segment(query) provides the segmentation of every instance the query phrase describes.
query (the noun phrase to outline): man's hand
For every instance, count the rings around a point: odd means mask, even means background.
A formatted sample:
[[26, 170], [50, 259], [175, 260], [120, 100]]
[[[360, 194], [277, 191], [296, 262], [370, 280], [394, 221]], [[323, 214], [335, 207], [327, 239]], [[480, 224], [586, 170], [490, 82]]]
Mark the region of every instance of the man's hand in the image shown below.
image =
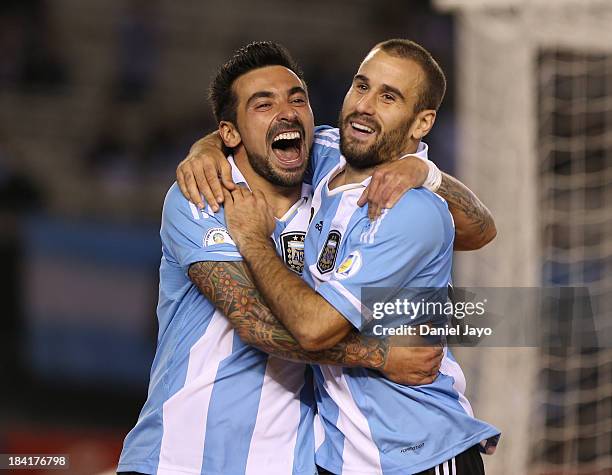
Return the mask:
[[[397, 340], [394, 345], [393, 338], [390, 343], [392, 345], [385, 365], [382, 370], [383, 374], [389, 379], [397, 383], [407, 385], [420, 385], [431, 384], [437, 377], [443, 356], [443, 351], [442, 347], [438, 345], [430, 346], [397, 346]], [[406, 345], [406, 341], [404, 341], [401, 345]]]
[[393, 207], [401, 197], [405, 193], [411, 189], [422, 186], [427, 178], [429, 169], [427, 165], [422, 159], [413, 156], [409, 156], [404, 159], [394, 161], [378, 166], [374, 172], [370, 183], [359, 199], [357, 205], [362, 206], [368, 203], [368, 215], [371, 220], [376, 219], [381, 213], [383, 209]]
[[241, 253], [246, 257], [245, 252], [250, 245], [267, 245], [276, 225], [276, 221], [263, 193], [257, 189], [254, 193], [239, 185], [232, 193], [224, 189], [224, 207], [226, 223], [231, 236]]
[[231, 167], [222, 150], [222, 143], [217, 131], [199, 140], [193, 145], [187, 157], [177, 166], [177, 181], [181, 191], [186, 198], [200, 208], [205, 208], [200, 195], [204, 195], [205, 200], [216, 213], [219, 209], [218, 203], [223, 203], [224, 199], [222, 191], [223, 187], [231, 191], [237, 188], [232, 179]]

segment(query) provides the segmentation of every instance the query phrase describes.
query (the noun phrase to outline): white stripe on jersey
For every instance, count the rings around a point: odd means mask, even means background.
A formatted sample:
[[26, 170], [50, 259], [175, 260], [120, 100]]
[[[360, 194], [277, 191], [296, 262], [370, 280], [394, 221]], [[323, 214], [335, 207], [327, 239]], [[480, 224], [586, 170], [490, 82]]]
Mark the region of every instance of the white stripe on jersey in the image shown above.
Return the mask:
[[447, 460], [443, 465], [443, 475], [450, 475], [449, 470], [449, 463]]
[[[201, 470], [206, 432], [207, 412], [218, 367], [221, 361], [232, 354], [234, 331], [226, 318], [217, 310], [213, 315], [206, 331], [190, 350], [188, 367], [184, 386], [163, 404], [163, 432], [160, 449], [158, 475], [173, 475], [177, 470], [183, 473], [187, 467], [199, 473]], [[197, 380], [202, 379], [205, 383], [202, 387]]]
[[291, 474], [294, 466], [294, 452], [297, 439], [297, 431], [287, 429], [299, 426], [301, 411], [301, 402], [299, 398], [287, 397], [299, 393], [304, 383], [304, 374], [305, 368], [303, 364], [286, 361], [270, 356], [267, 362], [262, 388], [256, 421], [249, 449], [245, 475], [260, 475], [263, 469], [269, 474]]
[[339, 144], [334, 142], [329, 141], [322, 138], [315, 138], [314, 143], [315, 143], [332, 148], [337, 149], [339, 149]]
[[329, 137], [333, 139], [337, 139], [340, 137], [339, 130], [337, 129], [325, 129], [315, 133], [315, 138], [321, 137], [321, 136], [325, 137]]
[[389, 209], [383, 209], [380, 216], [372, 223], [371, 223], [370, 227], [367, 232], [363, 233], [360, 237], [360, 242], [372, 244], [374, 243], [374, 238], [380, 226], [382, 221], [387, 214]]
[[362, 310], [361, 301], [350, 293], [350, 292], [336, 280], [329, 280], [328, 283], [342, 294], [360, 313]]
[[451, 473], [452, 475], [456, 475], [456, 463], [455, 458], [454, 456], [451, 460]]
[[317, 414], [315, 414], [313, 426], [314, 436], [315, 448], [315, 452], [320, 448], [323, 443], [325, 439], [325, 430], [322, 424], [318, 411]]
[[194, 219], [197, 220], [201, 219], [200, 218], [199, 210], [193, 203], [189, 202], [189, 206]]
[[436, 465], [435, 468], [435, 475], [440, 475], [439, 465]]
[[341, 367], [321, 365], [320, 369], [325, 379], [324, 387], [333, 401], [337, 404], [339, 411], [336, 426], [345, 436], [342, 457], [345, 465], [349, 464], [348, 471], [352, 473], [359, 473], [364, 467], [373, 468], [370, 475], [382, 475], [379, 450], [373, 440], [368, 421], [355, 402]]
[[230, 252], [213, 251], [215, 252], [210, 252], [217, 255], [221, 255], [231, 257], [237, 257], [242, 258], [241, 254], [239, 252], [235, 252], [229, 251]]
[[442, 362], [441, 361], [440, 373], [444, 374], [453, 378], [453, 388], [458, 394], [458, 401], [469, 416], [474, 417], [473, 411], [469, 402], [464, 394], [466, 387], [466, 380], [461, 368], [458, 363], [452, 360], [447, 356], [448, 348], [444, 347], [444, 356]]

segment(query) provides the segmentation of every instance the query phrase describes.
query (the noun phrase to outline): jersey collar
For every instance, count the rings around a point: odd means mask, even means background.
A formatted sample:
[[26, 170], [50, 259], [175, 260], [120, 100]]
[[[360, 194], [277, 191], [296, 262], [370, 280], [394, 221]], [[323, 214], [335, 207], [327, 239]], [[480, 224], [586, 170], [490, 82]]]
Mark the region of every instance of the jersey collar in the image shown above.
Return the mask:
[[[342, 154], [340, 157], [340, 161], [330, 175], [330, 177], [327, 181], [326, 186], [328, 195], [334, 195], [349, 190], [359, 188], [364, 188], [368, 186], [372, 177], [370, 176], [359, 183], [352, 183], [340, 186], [330, 191], [329, 188], [329, 182], [343, 170], [346, 165], [346, 159]], [[403, 159], [409, 156], [415, 156], [426, 161], [428, 160], [428, 145], [424, 142], [421, 141], [418, 146], [416, 153], [403, 155], [400, 159]]]
[[[301, 197], [281, 218], [277, 218], [277, 221], [285, 221], [289, 219], [300, 205], [309, 199], [312, 193], [312, 186], [304, 182], [301, 186]], [[246, 186], [250, 190], [251, 190], [242, 173], [237, 166], [232, 155], [228, 155], [227, 159], [231, 166], [232, 178], [235, 184]]]

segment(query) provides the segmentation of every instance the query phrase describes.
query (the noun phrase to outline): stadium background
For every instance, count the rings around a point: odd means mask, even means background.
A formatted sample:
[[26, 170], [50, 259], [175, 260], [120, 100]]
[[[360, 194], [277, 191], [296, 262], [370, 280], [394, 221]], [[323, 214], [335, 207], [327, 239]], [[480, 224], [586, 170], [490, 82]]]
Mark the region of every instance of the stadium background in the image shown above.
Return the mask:
[[[612, 42], [609, 31], [612, 7], [605, 1], [440, 0], [436, 2], [387, 0], [286, 1], [108, 0], [4, 0], [0, 8], [0, 255], [4, 266], [0, 286], [3, 307], [0, 343], [0, 453], [69, 453], [74, 474], [91, 474], [113, 469], [124, 435], [134, 423], [144, 398], [156, 332], [157, 271], [160, 254], [158, 232], [161, 203], [178, 164], [192, 142], [215, 126], [204, 94], [213, 71], [236, 48], [252, 40], [273, 39], [287, 46], [305, 70], [317, 123], [335, 123], [344, 93], [360, 60], [375, 42], [394, 37], [408, 37], [428, 47], [446, 71], [450, 87], [429, 142], [433, 158], [443, 170], [457, 174], [492, 208], [500, 235], [488, 249], [457, 259], [455, 284], [500, 286], [589, 285], [601, 331], [609, 337], [612, 308]], [[486, 460], [490, 474], [612, 474], [612, 360], [609, 347], [586, 351], [572, 349], [553, 354], [540, 348], [463, 350], [462, 358], [468, 378], [468, 392], [478, 414], [496, 424], [506, 433], [497, 455]]]

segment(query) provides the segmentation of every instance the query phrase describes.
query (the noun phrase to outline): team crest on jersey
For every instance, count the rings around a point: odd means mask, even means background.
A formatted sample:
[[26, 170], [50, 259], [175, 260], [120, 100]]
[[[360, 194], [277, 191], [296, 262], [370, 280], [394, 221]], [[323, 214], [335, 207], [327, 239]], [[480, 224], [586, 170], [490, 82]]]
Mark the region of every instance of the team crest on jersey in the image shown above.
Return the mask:
[[347, 278], [357, 273], [361, 266], [362, 260], [361, 255], [359, 251], [353, 251], [344, 260], [339, 266], [336, 272], [337, 278], [342, 279]]
[[304, 250], [305, 232], [293, 232], [281, 235], [281, 240], [284, 260], [286, 265], [294, 272], [302, 276], [304, 265]]
[[229, 234], [226, 229], [218, 227], [209, 230], [206, 234], [203, 241], [204, 246], [207, 246], [223, 244], [228, 244], [235, 245]]
[[338, 231], [332, 230], [329, 234], [317, 262], [317, 269], [323, 274], [329, 272], [334, 269], [336, 258], [338, 252], [341, 236]]

